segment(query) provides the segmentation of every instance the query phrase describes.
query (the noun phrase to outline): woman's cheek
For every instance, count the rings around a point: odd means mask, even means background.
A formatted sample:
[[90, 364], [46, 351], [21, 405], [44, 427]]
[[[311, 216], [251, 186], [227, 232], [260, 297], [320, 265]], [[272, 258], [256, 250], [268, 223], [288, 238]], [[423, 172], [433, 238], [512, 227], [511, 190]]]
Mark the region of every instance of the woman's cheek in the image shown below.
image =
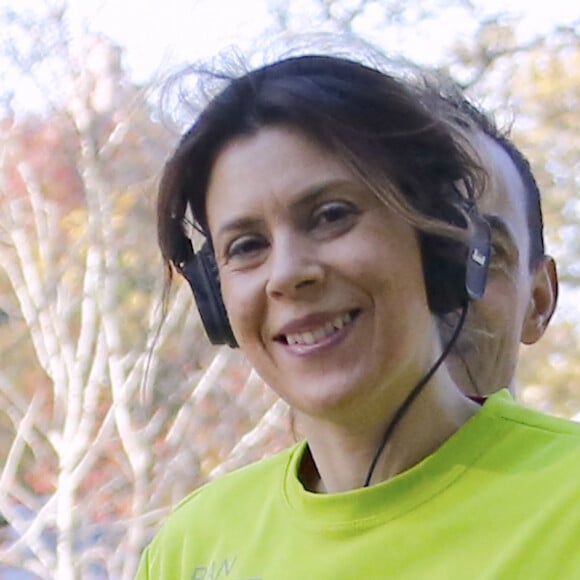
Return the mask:
[[227, 313], [233, 330], [236, 337], [243, 340], [247, 335], [260, 325], [260, 315], [262, 299], [256, 284], [248, 280], [247, 276], [239, 275], [224, 276], [222, 284], [222, 294]]

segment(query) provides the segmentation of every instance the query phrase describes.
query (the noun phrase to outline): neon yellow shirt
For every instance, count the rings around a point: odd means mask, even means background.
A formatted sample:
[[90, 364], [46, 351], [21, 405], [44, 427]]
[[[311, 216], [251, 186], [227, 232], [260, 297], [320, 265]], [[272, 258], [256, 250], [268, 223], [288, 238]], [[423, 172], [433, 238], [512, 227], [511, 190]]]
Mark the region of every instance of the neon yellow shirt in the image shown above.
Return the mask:
[[226, 476], [192, 493], [177, 507], [142, 557], [138, 580], [266, 580], [477, 579], [580, 579], [580, 425], [534, 412], [516, 405], [505, 390], [488, 399], [484, 407], [439, 449], [413, 468], [381, 484], [340, 494], [316, 494], [305, 491], [297, 477], [298, 467], [306, 448], [304, 443]]

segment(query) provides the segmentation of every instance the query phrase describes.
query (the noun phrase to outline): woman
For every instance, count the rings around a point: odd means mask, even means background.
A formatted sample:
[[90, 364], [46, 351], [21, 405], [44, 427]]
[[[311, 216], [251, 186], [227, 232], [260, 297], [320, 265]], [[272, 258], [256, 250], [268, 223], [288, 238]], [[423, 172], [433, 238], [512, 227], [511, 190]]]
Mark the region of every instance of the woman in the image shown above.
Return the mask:
[[[280, 61], [234, 80], [209, 105], [181, 141], [166, 167], [158, 207], [160, 245], [165, 259], [190, 280], [210, 339], [239, 346], [267, 383], [291, 405], [304, 440], [290, 450], [233, 473], [193, 493], [174, 512], [142, 558], [139, 578], [252, 578], [256, 579], [538, 577], [569, 577], [580, 571], [580, 556], [572, 551], [573, 526], [578, 531], [580, 495], [569, 474], [579, 475], [580, 439], [578, 427], [517, 408], [505, 393], [491, 398], [483, 408], [463, 395], [446, 370], [445, 357], [462, 324], [448, 344], [440, 344], [435, 315], [461, 309], [463, 321], [469, 300], [483, 293], [488, 247], [487, 229], [475, 213], [474, 200], [484, 178], [459, 124], [400, 80], [354, 62], [333, 57], [311, 56]], [[189, 210], [208, 243], [195, 256], [186, 233], [185, 217]], [[565, 510], [573, 515], [572, 523], [545, 537], [545, 529]], [[549, 490], [556, 498], [548, 507], [537, 508]]]

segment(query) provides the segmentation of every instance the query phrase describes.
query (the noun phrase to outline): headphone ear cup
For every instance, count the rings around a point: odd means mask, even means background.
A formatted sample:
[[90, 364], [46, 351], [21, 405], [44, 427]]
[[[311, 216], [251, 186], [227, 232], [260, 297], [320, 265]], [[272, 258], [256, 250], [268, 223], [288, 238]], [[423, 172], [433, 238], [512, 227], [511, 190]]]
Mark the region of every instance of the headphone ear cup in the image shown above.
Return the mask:
[[472, 300], [481, 298], [483, 296], [487, 282], [489, 267], [491, 256], [491, 230], [489, 224], [478, 213], [472, 213], [471, 219], [474, 232], [469, 244], [468, 250], [465, 279], [465, 288], [467, 296]]
[[446, 314], [460, 308], [469, 300], [479, 299], [483, 296], [487, 281], [491, 249], [491, 233], [488, 223], [472, 209], [470, 216], [473, 229], [473, 234], [466, 247], [462, 242], [422, 233], [421, 242], [424, 272], [428, 303], [431, 311], [437, 315]]
[[460, 242], [432, 235], [422, 234], [421, 240], [424, 275], [429, 309], [436, 315], [446, 314], [459, 308], [467, 301], [467, 295], [465, 289], [465, 261], [452, 258], [465, 254], [465, 247]]
[[238, 346], [229, 321], [221, 292], [218, 269], [215, 259], [213, 249], [207, 241], [179, 270], [186, 279], [191, 287], [204, 328], [211, 343], [215, 345], [226, 344], [233, 348]]

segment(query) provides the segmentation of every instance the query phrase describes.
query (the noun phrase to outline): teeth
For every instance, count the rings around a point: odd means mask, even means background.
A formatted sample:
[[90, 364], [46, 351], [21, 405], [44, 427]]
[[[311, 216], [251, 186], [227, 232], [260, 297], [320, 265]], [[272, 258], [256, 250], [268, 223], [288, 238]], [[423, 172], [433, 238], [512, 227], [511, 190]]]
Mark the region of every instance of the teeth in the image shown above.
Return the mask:
[[313, 332], [305, 332], [303, 336], [306, 343], [307, 344], [312, 344], [318, 340], [319, 340], [314, 334]]
[[339, 316], [334, 320], [325, 324], [319, 328], [312, 331], [301, 333], [290, 334], [286, 336], [287, 344], [292, 345], [299, 344], [310, 345], [315, 343], [332, 334], [346, 325], [352, 320], [352, 316], [349, 313]]

